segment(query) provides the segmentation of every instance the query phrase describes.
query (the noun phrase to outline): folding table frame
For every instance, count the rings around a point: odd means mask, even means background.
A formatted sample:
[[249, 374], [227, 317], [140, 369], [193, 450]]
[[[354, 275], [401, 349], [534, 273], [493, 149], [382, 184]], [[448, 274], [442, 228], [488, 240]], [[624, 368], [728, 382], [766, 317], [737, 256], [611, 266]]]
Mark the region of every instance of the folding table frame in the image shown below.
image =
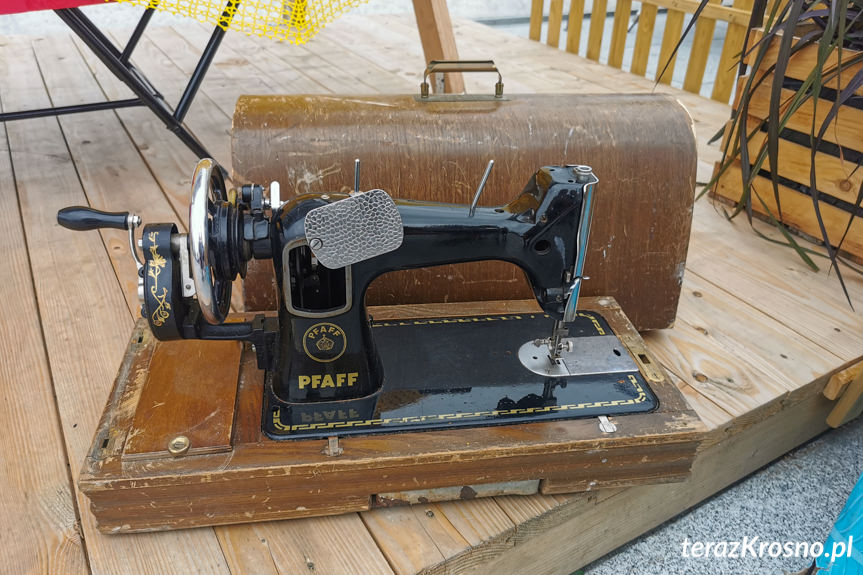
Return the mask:
[[219, 24], [215, 28], [176, 107], [172, 110], [162, 95], [130, 61], [131, 56], [155, 11], [152, 6], [146, 9], [122, 51], [111, 42], [79, 8], [58, 9], [54, 11], [113, 74], [135, 94], [134, 98], [14, 112], [0, 113], [0, 122], [93, 111], [143, 106], [148, 107], [198, 158], [211, 157], [205, 148], [183, 124], [183, 120], [192, 103], [225, 34], [240, 0], [227, 0]]

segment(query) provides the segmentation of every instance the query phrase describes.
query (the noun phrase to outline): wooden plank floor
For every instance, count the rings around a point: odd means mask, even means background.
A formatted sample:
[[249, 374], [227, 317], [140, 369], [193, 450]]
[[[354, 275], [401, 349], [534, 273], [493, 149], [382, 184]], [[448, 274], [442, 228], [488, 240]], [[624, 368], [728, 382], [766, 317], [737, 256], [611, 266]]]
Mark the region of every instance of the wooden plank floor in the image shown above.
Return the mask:
[[[332, 517], [115, 537], [100, 534], [75, 483], [136, 315], [135, 272], [123, 233], [71, 234], [55, 225], [56, 210], [76, 203], [111, 210], [133, 209], [147, 221], [186, 221], [187, 189], [195, 159], [147, 110], [129, 109], [6, 123], [0, 131], [0, 191], [7, 205], [0, 212], [0, 246], [5, 254], [0, 312], [0, 413], [6, 429], [0, 441], [0, 571], [68, 573], [330, 573], [571, 572], [686, 509], [825, 429], [824, 419], [831, 406], [820, 393], [828, 375], [863, 356], [863, 314], [850, 311], [833, 276], [809, 271], [787, 250], [757, 238], [741, 220], [730, 225], [707, 201], [698, 202], [677, 326], [645, 338], [711, 431], [687, 483], [552, 496], [505, 497], [382, 510]], [[346, 16], [303, 48], [228, 34], [186, 122], [220, 162], [230, 168], [230, 120], [236, 98], [243, 93], [376, 93], [417, 91], [423, 62], [418, 34], [411, 16]], [[0, 107], [5, 111], [128, 97], [127, 91], [73, 38], [62, 36], [47, 38], [0, 38]], [[503, 72], [508, 92], [644, 92], [653, 89], [649, 81], [469, 22], [455, 23], [462, 57], [495, 58]], [[141, 41], [135, 62], [174, 103], [209, 32], [191, 21], [184, 29], [155, 28]], [[728, 118], [729, 107], [663, 86], [659, 90], [676, 94], [693, 114], [699, 149], [699, 179], [706, 180], [719, 151], [705, 143]], [[863, 300], [863, 280], [848, 273], [849, 288], [859, 307]], [[466, 77], [469, 91], [488, 91], [487, 77]], [[109, 31], [122, 40], [129, 31]]]

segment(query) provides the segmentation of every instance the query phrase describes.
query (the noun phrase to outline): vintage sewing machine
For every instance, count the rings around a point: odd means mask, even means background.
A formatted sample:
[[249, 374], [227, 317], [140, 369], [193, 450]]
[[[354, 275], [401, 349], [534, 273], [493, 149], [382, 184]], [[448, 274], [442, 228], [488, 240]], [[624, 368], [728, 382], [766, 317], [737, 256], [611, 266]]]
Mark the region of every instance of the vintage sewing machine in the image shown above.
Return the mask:
[[[572, 477], [572, 468], [548, 464], [552, 460], [567, 461], [575, 441], [613, 436], [618, 427], [608, 417], [675, 413], [679, 427], [660, 430], [674, 446], [672, 477], [686, 476], [694, 449], [692, 412], [675, 396], [668, 395], [671, 386], [611, 299], [592, 300], [581, 310], [579, 297], [597, 179], [587, 165], [541, 167], [506, 206], [477, 207], [492, 164], [487, 169], [470, 206], [393, 199], [383, 190], [360, 191], [357, 162], [353, 193], [304, 195], [281, 202], [278, 183], [229, 189], [212, 160], [202, 160], [194, 173], [188, 235], [171, 223], [145, 224], [136, 252], [135, 228], [142, 224], [136, 215], [73, 207], [59, 211], [58, 223], [73, 230], [127, 229], [138, 268], [141, 312], [156, 339], [177, 347], [171, 340], [238, 340], [247, 344], [245, 353], [254, 353], [258, 370], [241, 367], [241, 396], [257, 395], [259, 401], [238, 399], [230, 424], [249, 426], [248, 402], [259, 408], [261, 436], [248, 429], [234, 429], [228, 464], [202, 449], [199, 470], [160, 453], [129, 455], [133, 434], [109, 406], [82, 482], [104, 529], [164, 528], [333, 512], [333, 503], [315, 505], [297, 496], [275, 510], [246, 501], [256, 512], [244, 518], [218, 507], [220, 491], [208, 495], [194, 473], [228, 473], [249, 468], [241, 454], [267, 452], [269, 465], [282, 469], [283, 481], [296, 481], [328, 457], [363, 458], [364, 479], [376, 477], [377, 487], [361, 486], [353, 505], [337, 509], [368, 508], [370, 496], [399, 490], [398, 473], [370, 472], [369, 452], [381, 458], [409, 453], [408, 446], [437, 441], [436, 449], [418, 448], [433, 466], [435, 449], [452, 450], [465, 438], [486, 461], [481, 476], [504, 480]], [[524, 311], [378, 320], [370, 316], [363, 297], [374, 278], [391, 271], [486, 259], [504, 260], [523, 268], [540, 309]], [[253, 259], [272, 259], [278, 285], [278, 315], [259, 314], [250, 319], [229, 315], [232, 283]], [[173, 485], [179, 498], [203, 502], [178, 525], [176, 509], [138, 523], [121, 516], [142, 512], [146, 498], [139, 490], [143, 476]], [[168, 454], [190, 457], [198, 445], [181, 431], [164, 442]], [[472, 484], [451, 466], [448, 479], [423, 480], [421, 485]], [[269, 468], [244, 490], [273, 489], [273, 471]], [[129, 376], [121, 371], [117, 390], [139, 401]], [[168, 402], [191, 389], [186, 381], [171, 382]], [[489, 454], [512, 442], [529, 450], [512, 449], [498, 462]], [[366, 436], [382, 433], [393, 448], [388, 454]], [[632, 471], [633, 477], [657, 475], [642, 457], [643, 471]], [[129, 344], [137, 350], [156, 345], [139, 336]], [[329, 469], [344, 488], [352, 473]], [[526, 427], [524, 436], [515, 431], [521, 424], [544, 424], [552, 427]], [[136, 462], [149, 457], [157, 462], [136, 469]], [[160, 365], [149, 358], [150, 381]], [[467, 435], [452, 435], [454, 428], [471, 427]], [[562, 420], [579, 420], [574, 428], [561, 427]], [[206, 392], [192, 401], [209, 401]], [[517, 453], [519, 463], [506, 463]]]
[[[524, 190], [507, 205], [494, 208], [476, 207], [483, 185], [470, 206], [392, 200], [384, 190], [356, 191], [349, 195], [304, 195], [282, 204], [275, 182], [266, 198], [262, 186], [248, 185], [230, 196], [219, 171], [210, 160], [202, 160], [195, 173], [188, 234], [179, 234], [174, 224], [150, 224], [143, 227], [139, 290], [143, 315], [157, 339], [241, 340], [254, 345], [258, 367], [266, 371], [263, 429], [271, 438], [360, 433], [568, 418], [650, 411], [657, 402], [636, 363], [599, 314], [577, 311], [591, 217], [591, 201], [597, 179], [588, 166], [544, 167], [531, 177]], [[543, 314], [408, 325], [372, 324], [363, 301], [371, 280], [389, 271], [484, 259], [508, 260], [524, 269]], [[226, 323], [233, 280], [242, 275], [250, 258], [273, 259], [280, 293], [279, 318], [258, 315], [251, 321]], [[58, 213], [60, 224], [78, 230], [113, 226], [134, 230], [140, 219], [130, 214], [107, 214], [76, 206]], [[335, 409], [342, 415], [336, 418], [322, 415]]]

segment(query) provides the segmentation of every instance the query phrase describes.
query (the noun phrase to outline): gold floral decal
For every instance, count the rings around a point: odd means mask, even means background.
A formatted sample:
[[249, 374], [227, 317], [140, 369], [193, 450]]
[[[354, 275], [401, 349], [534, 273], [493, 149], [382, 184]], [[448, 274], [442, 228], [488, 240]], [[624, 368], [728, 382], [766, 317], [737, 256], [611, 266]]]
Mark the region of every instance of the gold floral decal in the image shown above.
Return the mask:
[[161, 293], [158, 293], [158, 278], [162, 270], [166, 265], [166, 259], [157, 252], [156, 238], [159, 232], [150, 232], [148, 238], [151, 243], [149, 249], [151, 257], [148, 263], [148, 275], [153, 279], [153, 283], [150, 288], [150, 292], [154, 299], [158, 302], [158, 306], [151, 316], [152, 323], [157, 327], [161, 327], [170, 316], [171, 305], [166, 301], [167, 293], [167, 288], [163, 286]]

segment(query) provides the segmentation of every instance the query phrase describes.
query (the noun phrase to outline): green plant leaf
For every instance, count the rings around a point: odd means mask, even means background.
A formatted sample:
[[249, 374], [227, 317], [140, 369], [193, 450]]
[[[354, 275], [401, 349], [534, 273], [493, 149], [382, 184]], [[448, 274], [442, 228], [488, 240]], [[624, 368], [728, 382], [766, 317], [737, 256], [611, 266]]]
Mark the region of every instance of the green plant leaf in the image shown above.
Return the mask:
[[659, 79], [663, 77], [669, 66], [674, 59], [679, 49], [687, 35], [694, 26], [703, 9], [709, 4], [710, 0], [700, 0], [699, 5], [694, 12], [691, 18], [672, 51], [661, 72], [657, 77], [654, 87], [659, 84]]
[[[782, 97], [782, 91], [789, 59], [794, 39], [793, 34], [787, 29], [780, 40], [776, 62], [773, 75], [767, 125], [767, 152], [771, 176], [771, 181], [779, 220], [782, 221], [782, 210], [779, 192], [778, 174], [779, 126], [779, 110]], [[790, 8], [787, 22], [798, 22], [805, 6], [804, 0], [791, 0]]]

